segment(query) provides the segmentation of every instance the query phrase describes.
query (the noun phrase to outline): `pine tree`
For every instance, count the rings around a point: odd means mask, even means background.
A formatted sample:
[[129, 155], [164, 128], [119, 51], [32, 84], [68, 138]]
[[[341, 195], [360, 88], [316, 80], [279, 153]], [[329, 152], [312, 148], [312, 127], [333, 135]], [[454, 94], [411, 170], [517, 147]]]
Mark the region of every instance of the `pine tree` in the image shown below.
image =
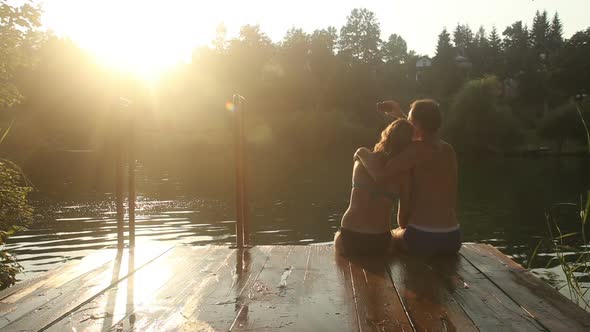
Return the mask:
[[443, 61], [452, 60], [454, 56], [454, 51], [451, 42], [450, 34], [448, 32], [445, 27], [439, 35], [437, 43], [436, 52], [434, 59], [439, 62]]
[[526, 68], [529, 52], [529, 34], [527, 26], [522, 24], [522, 21], [517, 21], [505, 29], [503, 33], [504, 37], [503, 42], [503, 46], [506, 58], [506, 71], [512, 75], [517, 75]]
[[485, 62], [484, 66], [487, 73], [491, 73], [501, 77], [503, 72], [502, 67], [503, 60], [502, 59], [502, 40], [498, 34], [497, 29], [494, 25], [487, 39], [487, 50], [485, 53]]
[[488, 44], [492, 53], [498, 55], [501, 53], [502, 41], [497, 32], [497, 30], [495, 26], [493, 26], [488, 38]]
[[553, 18], [549, 29], [548, 38], [548, 46], [552, 51], [560, 48], [563, 44], [563, 29], [561, 21], [557, 12], [556, 11]]
[[474, 42], [476, 47], [480, 49], [485, 49], [490, 46], [487, 38], [487, 34], [484, 27], [480, 26], [477, 32], [476, 31]]
[[470, 25], [464, 25], [458, 24], [456, 28], [453, 33], [453, 41], [459, 53], [463, 56], [468, 56], [469, 50], [472, 46], [473, 40], [474, 38], [473, 33], [469, 26]]
[[533, 20], [533, 24], [531, 30], [531, 39], [533, 48], [537, 54], [546, 53], [548, 49], [548, 37], [550, 30], [550, 25], [548, 19], [547, 10], [540, 13], [537, 11]]

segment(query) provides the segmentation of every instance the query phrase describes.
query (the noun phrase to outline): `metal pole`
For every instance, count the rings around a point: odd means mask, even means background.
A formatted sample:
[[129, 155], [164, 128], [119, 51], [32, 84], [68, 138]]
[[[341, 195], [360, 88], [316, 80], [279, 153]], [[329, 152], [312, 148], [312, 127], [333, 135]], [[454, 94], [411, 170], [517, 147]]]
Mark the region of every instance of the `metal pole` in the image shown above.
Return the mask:
[[122, 135], [121, 136], [122, 127], [117, 125], [117, 131], [115, 153], [116, 153], [115, 160], [116, 186], [115, 190], [116, 196], [116, 203], [117, 225], [117, 245], [119, 249], [122, 249], [124, 245], [124, 234], [123, 225], [124, 217], [123, 194], [123, 172], [122, 139], [121, 141]]
[[242, 186], [242, 207], [243, 229], [243, 241], [245, 246], [250, 246], [249, 219], [248, 207], [247, 166], [247, 147], [245, 137], [245, 115], [246, 117], [244, 100], [245, 99], [241, 98], [240, 103], [240, 124], [241, 130], [240, 129], [241, 152], [242, 172], [243, 172], [241, 188]]
[[243, 213], [243, 192], [242, 188], [243, 170], [243, 163], [241, 149], [242, 149], [241, 142], [242, 144], [241, 135], [241, 114], [239, 105], [241, 101], [239, 95], [235, 94], [233, 97], [234, 117], [234, 135], [235, 157], [236, 171], [235, 175], [236, 179], [236, 197], [235, 201], [236, 207], [236, 244], [237, 248], [243, 248], [244, 242]]
[[135, 212], [136, 202], [135, 179], [135, 174], [136, 166], [134, 138], [135, 133], [134, 122], [135, 122], [134, 109], [131, 109], [129, 116], [129, 131], [128, 154], [128, 160], [129, 164], [128, 175], [129, 193], [128, 197], [129, 217], [129, 243], [130, 247], [135, 247]]

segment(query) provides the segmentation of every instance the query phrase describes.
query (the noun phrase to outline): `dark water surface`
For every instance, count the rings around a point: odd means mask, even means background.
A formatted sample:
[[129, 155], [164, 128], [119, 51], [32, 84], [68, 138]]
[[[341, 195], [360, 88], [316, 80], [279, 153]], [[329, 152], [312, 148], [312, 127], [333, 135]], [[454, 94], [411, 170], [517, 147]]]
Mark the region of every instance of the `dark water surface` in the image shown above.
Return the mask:
[[[490, 243], [519, 262], [525, 264], [534, 247], [548, 233], [544, 212], [550, 204], [561, 202], [579, 202], [581, 193], [589, 187], [588, 161], [577, 157], [552, 157], [532, 158], [487, 156], [460, 159], [460, 172], [458, 216], [463, 232], [464, 241]], [[91, 158], [80, 154], [67, 154], [49, 162], [30, 161], [26, 166], [37, 188], [34, 199], [37, 217], [30, 229], [11, 238], [8, 247], [18, 258], [26, 271], [20, 278], [26, 279], [73, 259], [79, 259], [95, 250], [116, 244], [116, 218], [112, 192], [113, 185], [112, 166], [109, 160], [101, 160], [99, 164]], [[137, 176], [137, 241], [167, 241], [197, 245], [214, 244], [229, 244], [234, 242], [233, 170], [231, 157], [220, 155], [159, 157], [140, 161]], [[250, 194], [252, 243], [257, 244], [302, 244], [331, 241], [349, 201], [352, 160], [347, 155], [332, 158], [309, 157], [306, 162], [278, 162], [270, 156], [250, 161]], [[558, 284], [561, 273], [558, 265], [545, 266], [553, 254], [542, 253], [534, 262], [536, 272]], [[579, 227], [574, 218], [565, 218], [562, 225], [563, 231], [577, 231]]]

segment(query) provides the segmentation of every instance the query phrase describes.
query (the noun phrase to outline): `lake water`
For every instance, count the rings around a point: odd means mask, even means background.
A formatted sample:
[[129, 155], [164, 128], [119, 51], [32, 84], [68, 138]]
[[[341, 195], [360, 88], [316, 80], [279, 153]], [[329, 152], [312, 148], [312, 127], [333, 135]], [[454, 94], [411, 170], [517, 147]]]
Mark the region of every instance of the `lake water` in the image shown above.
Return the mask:
[[[543, 211], [554, 203], [580, 201], [580, 194], [590, 187], [588, 160], [577, 157], [547, 157], [531, 158], [486, 156], [463, 158], [459, 161], [460, 170], [458, 216], [463, 232], [464, 241], [490, 243], [526, 266], [529, 256], [539, 241], [547, 236], [547, 225]], [[116, 219], [112, 193], [113, 179], [109, 160], [103, 160], [98, 164], [89, 157], [68, 154], [40, 164], [36, 161], [29, 162], [26, 167], [38, 190], [33, 196], [37, 217], [30, 229], [10, 238], [8, 248], [16, 255], [26, 271], [20, 279], [27, 279], [70, 260], [79, 259], [95, 250], [116, 244]], [[137, 176], [137, 241], [165, 241], [197, 245], [234, 243], [233, 171], [232, 159], [225, 155], [199, 157], [186, 154], [170, 158], [163, 155], [140, 161]], [[255, 244], [303, 244], [331, 241], [348, 203], [352, 162], [350, 155], [343, 155], [327, 158], [310, 156], [306, 162], [276, 161], [270, 156], [250, 161], [251, 240]], [[533, 261], [534, 271], [552, 283], [559, 285], [562, 273], [557, 263], [546, 265], [553, 256], [542, 247], [541, 254]], [[560, 221], [563, 232], [579, 231], [573, 208]]]

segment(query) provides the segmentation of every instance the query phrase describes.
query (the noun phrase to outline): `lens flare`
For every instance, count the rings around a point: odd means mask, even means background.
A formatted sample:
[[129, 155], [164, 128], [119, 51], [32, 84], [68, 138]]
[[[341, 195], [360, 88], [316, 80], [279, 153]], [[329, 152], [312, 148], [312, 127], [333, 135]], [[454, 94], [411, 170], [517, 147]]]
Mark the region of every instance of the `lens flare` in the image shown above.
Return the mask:
[[225, 106], [226, 110], [231, 111], [229, 112], [234, 112], [235, 110], [235, 106], [232, 102], [228, 101], [229, 102], [226, 102]]

